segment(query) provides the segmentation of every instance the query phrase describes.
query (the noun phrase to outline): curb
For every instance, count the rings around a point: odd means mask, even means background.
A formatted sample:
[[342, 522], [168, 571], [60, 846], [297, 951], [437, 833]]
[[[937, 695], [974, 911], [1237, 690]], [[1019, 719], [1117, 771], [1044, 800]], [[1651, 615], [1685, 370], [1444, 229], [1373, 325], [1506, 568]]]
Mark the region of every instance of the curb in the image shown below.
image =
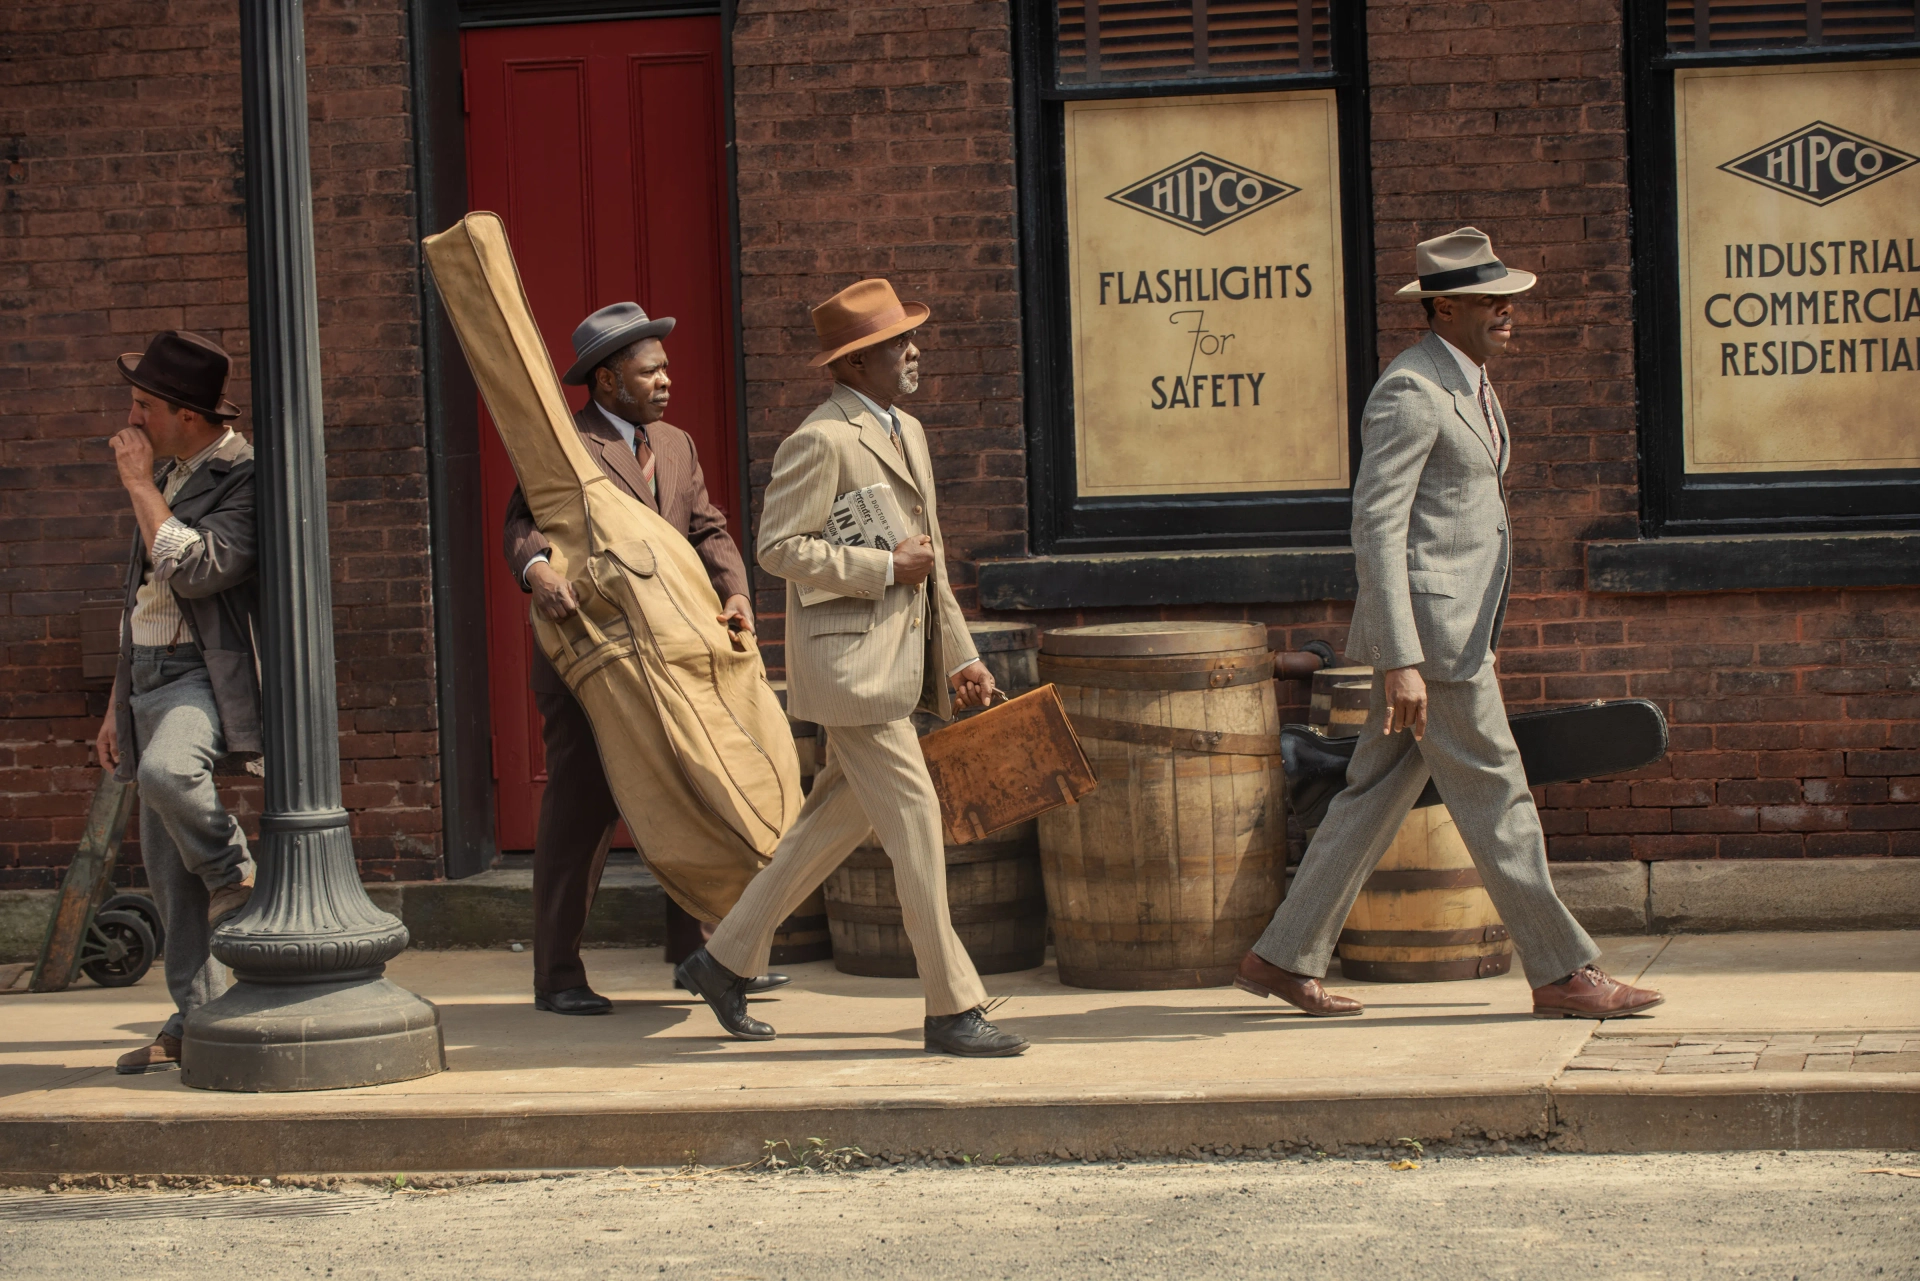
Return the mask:
[[17, 1117], [0, 1121], [0, 1177], [40, 1183], [65, 1173], [277, 1176], [423, 1170], [451, 1172], [629, 1166], [726, 1165], [754, 1160], [769, 1139], [819, 1138], [871, 1152], [936, 1149], [1016, 1158], [1175, 1155], [1192, 1148], [1310, 1145], [1326, 1148], [1390, 1144], [1399, 1138], [1532, 1138], [1569, 1152], [1632, 1152], [1782, 1149], [1920, 1149], [1920, 1079], [1910, 1074], [1808, 1074], [1789, 1089], [1640, 1077], [1491, 1091], [1464, 1082], [1416, 1095], [1364, 1092], [1336, 1098], [1281, 1092], [968, 1099], [935, 1092], [851, 1103], [791, 1092], [747, 1106], [715, 1107], [705, 1097], [660, 1098], [640, 1108], [629, 1097], [609, 1097], [604, 1106], [449, 1108], [403, 1111], [400, 1106], [367, 1108], [365, 1095], [351, 1100], [355, 1110], [267, 1116], [236, 1114]]

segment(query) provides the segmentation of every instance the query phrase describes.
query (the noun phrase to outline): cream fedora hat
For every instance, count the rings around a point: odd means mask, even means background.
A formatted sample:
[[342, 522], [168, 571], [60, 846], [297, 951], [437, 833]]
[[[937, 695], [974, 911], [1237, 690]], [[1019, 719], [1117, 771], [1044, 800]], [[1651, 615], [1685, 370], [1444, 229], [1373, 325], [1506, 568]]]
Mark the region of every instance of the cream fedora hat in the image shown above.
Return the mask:
[[1527, 271], [1508, 269], [1494, 253], [1488, 236], [1476, 228], [1468, 227], [1419, 243], [1416, 248], [1416, 265], [1420, 278], [1397, 291], [1397, 296], [1421, 298], [1461, 294], [1514, 294], [1530, 289], [1537, 283], [1537, 276]]

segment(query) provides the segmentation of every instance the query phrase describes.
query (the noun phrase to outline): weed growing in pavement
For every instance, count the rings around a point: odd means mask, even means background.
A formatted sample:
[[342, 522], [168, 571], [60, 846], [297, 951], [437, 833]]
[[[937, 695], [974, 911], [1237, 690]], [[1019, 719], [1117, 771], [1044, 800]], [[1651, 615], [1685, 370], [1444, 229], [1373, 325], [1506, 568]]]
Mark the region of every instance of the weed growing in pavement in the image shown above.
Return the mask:
[[867, 1154], [857, 1147], [850, 1146], [834, 1147], [816, 1136], [805, 1140], [805, 1147], [797, 1152], [789, 1140], [765, 1140], [763, 1154], [759, 1159], [742, 1168], [775, 1172], [801, 1170], [811, 1170], [827, 1173], [846, 1173], [857, 1163], [864, 1165], [870, 1163]]

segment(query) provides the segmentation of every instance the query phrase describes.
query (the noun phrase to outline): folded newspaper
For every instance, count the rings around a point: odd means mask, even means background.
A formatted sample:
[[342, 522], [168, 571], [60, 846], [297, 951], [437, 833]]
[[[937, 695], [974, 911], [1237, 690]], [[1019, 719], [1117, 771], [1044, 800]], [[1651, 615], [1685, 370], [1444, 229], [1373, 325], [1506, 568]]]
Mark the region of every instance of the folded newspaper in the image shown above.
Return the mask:
[[895, 501], [890, 484], [880, 483], [851, 491], [839, 497], [831, 509], [828, 522], [822, 536], [829, 542], [841, 546], [869, 547], [890, 551], [905, 537], [906, 524]]

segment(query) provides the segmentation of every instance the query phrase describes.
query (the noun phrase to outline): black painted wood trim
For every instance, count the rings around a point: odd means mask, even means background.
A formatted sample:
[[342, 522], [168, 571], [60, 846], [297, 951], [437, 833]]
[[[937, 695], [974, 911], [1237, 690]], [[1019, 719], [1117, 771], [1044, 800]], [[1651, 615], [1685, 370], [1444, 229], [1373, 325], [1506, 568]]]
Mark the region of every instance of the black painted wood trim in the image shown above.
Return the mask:
[[1678, 194], [1674, 179], [1675, 137], [1673, 74], [1677, 66], [1762, 66], [1912, 58], [1917, 44], [1724, 51], [1705, 55], [1671, 53], [1666, 49], [1663, 0], [1630, 0], [1623, 8], [1633, 246], [1632, 267], [1642, 535], [1649, 538], [1678, 535], [1818, 534], [1848, 530], [1911, 529], [1920, 524], [1920, 470], [1844, 470], [1762, 473], [1688, 473], [1683, 449], [1678, 250]]
[[1593, 542], [1586, 545], [1587, 590], [1594, 593], [1628, 594], [1822, 588], [1866, 588], [1920, 585], [1920, 533], [1863, 533], [1818, 536], [1766, 535], [1665, 539], [1630, 542]]
[[1335, 69], [1310, 76], [1285, 75], [1224, 82], [1206, 80], [1056, 88], [1053, 73], [1053, 6], [1050, 0], [1015, 0], [1012, 5], [1016, 162], [1029, 481], [1030, 545], [1038, 552], [1062, 554], [1343, 543], [1351, 518], [1350, 490], [1083, 499], [1077, 492], [1067, 280], [1062, 102], [1069, 99], [1156, 97], [1332, 86], [1339, 98], [1341, 213], [1347, 314], [1348, 423], [1331, 425], [1348, 431], [1351, 468], [1359, 468], [1359, 416], [1376, 375], [1374, 277], [1364, 5], [1334, 5]]
[[[487, 871], [497, 854], [493, 779], [484, 580], [483, 506], [478, 431], [478, 393], [423, 262], [416, 255], [419, 286], [437, 693], [443, 854], [447, 877], [457, 879]], [[410, 11], [410, 42], [418, 227], [420, 237], [443, 230], [467, 212], [462, 66], [457, 0], [416, 0]]]
[[1247, 605], [1354, 599], [1358, 589], [1351, 547], [1062, 556], [981, 562], [978, 566], [978, 588], [982, 607], [987, 610], [1090, 609], [1122, 606]]

